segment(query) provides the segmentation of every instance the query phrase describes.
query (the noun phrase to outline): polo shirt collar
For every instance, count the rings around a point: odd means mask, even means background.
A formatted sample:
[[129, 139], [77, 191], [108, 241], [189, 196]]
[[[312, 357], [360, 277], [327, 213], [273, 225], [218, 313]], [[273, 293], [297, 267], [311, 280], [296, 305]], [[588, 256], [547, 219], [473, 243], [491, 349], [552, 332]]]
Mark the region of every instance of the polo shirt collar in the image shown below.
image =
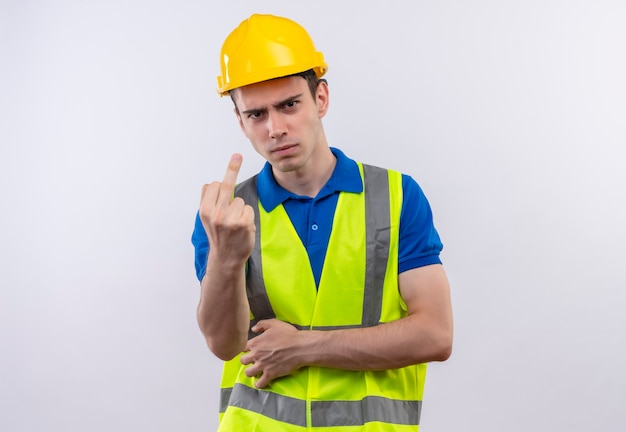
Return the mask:
[[[318, 195], [315, 199], [319, 199], [337, 192], [342, 192], [359, 193], [363, 191], [363, 186], [358, 164], [353, 160], [348, 158], [341, 150], [331, 147], [331, 151], [337, 160], [333, 173]], [[257, 177], [257, 187], [259, 198], [264, 209], [269, 212], [284, 202], [289, 199], [301, 199], [304, 197], [289, 192], [277, 183], [272, 173], [272, 168], [268, 161]]]

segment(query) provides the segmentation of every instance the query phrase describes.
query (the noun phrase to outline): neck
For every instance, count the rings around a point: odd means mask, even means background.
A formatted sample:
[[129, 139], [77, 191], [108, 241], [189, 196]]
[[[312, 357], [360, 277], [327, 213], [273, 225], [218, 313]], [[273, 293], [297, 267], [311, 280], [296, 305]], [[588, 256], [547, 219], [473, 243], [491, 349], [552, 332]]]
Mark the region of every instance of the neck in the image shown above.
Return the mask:
[[287, 172], [279, 172], [274, 169], [274, 176], [276, 180], [282, 187], [291, 192], [298, 195], [314, 198], [330, 178], [336, 165], [336, 159], [327, 145], [319, 154], [313, 155], [311, 157], [303, 167]]

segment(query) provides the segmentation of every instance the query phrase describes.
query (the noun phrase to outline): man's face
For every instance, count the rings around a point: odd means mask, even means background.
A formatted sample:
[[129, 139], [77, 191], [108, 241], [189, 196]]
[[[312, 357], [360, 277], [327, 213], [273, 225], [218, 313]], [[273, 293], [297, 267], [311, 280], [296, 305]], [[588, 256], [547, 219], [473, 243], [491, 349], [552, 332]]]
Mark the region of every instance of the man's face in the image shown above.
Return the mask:
[[311, 94], [306, 80], [298, 76], [293, 76], [250, 85], [237, 89], [234, 97], [237, 108], [236, 112], [242, 130], [257, 152], [267, 160], [275, 170], [282, 172], [299, 171], [304, 172], [312, 159], [327, 146], [322, 130], [321, 119], [328, 109], [328, 89], [325, 83], [318, 85], [315, 99]]

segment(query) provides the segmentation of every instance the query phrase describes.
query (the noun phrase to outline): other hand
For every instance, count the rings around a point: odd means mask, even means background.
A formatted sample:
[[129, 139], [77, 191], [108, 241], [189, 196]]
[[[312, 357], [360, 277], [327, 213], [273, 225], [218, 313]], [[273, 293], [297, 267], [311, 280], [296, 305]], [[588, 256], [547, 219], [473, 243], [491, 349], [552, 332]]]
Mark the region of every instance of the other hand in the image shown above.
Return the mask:
[[276, 378], [288, 375], [301, 366], [298, 361], [296, 355], [297, 344], [303, 334], [288, 323], [275, 319], [259, 321], [252, 329], [253, 332], [261, 334], [249, 340], [246, 346], [245, 353], [241, 358], [241, 364], [250, 365], [245, 372], [248, 377], [259, 376], [254, 387], [263, 388]]

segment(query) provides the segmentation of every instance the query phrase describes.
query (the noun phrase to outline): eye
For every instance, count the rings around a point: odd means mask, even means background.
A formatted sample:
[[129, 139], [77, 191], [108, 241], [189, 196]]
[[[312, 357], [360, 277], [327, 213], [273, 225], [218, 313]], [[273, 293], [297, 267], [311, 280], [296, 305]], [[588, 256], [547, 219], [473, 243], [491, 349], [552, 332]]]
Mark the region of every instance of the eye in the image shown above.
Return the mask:
[[263, 114], [263, 111], [253, 111], [248, 114], [248, 118], [255, 120], [261, 118]]
[[289, 101], [284, 104], [284, 108], [287, 109], [294, 109], [297, 105], [299, 102], [296, 100], [292, 100], [290, 101]]

